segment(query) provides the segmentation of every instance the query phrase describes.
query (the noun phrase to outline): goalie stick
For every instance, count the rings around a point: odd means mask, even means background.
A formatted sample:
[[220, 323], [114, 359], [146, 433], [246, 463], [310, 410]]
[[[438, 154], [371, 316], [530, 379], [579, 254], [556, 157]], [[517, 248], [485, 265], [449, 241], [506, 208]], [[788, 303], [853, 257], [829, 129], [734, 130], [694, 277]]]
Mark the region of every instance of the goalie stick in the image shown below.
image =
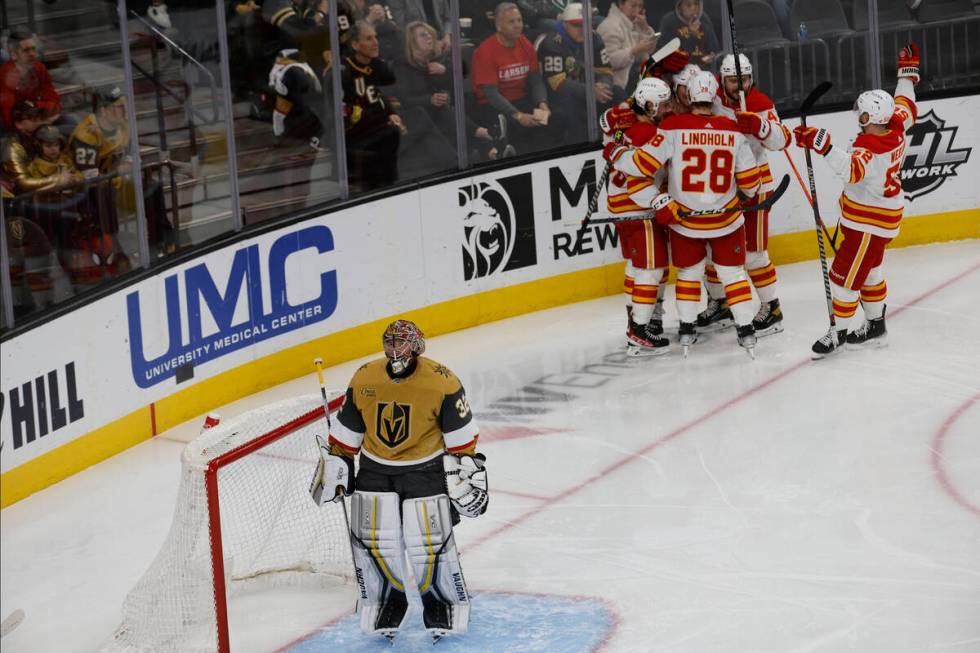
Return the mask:
[[[790, 184], [789, 175], [784, 175], [777, 187], [766, 199], [751, 205], [739, 205], [724, 209], [713, 209], [686, 211], [679, 211], [680, 217], [695, 217], [728, 215], [738, 212], [749, 212], [770, 209], [782, 196]], [[612, 217], [593, 220], [591, 224], [602, 224], [637, 221], [652, 220], [653, 216], [649, 215], [645, 217]]]
[[[833, 302], [830, 285], [823, 235], [826, 229], [820, 215], [810, 148], [804, 148], [804, 151], [814, 218], [822, 273], [830, 327], [830, 332], [833, 339], [836, 328], [836, 322], [833, 310]], [[815, 104], [832, 86], [831, 81], [823, 81], [804, 100], [800, 109], [801, 126], [806, 129], [807, 123], [807, 115]]]
[[[596, 188], [589, 203], [586, 215], [579, 224], [579, 232], [584, 231], [590, 223], [592, 215], [597, 211], [599, 199], [604, 188], [605, 188], [611, 169], [611, 162], [607, 162], [596, 186]], [[666, 57], [675, 52], [680, 48], [680, 39], [676, 37], [669, 41], [666, 45], [654, 52], [652, 56], [654, 63], [664, 60]], [[621, 139], [621, 135], [617, 133], [617, 140]], [[572, 222], [572, 227], [576, 224]]]

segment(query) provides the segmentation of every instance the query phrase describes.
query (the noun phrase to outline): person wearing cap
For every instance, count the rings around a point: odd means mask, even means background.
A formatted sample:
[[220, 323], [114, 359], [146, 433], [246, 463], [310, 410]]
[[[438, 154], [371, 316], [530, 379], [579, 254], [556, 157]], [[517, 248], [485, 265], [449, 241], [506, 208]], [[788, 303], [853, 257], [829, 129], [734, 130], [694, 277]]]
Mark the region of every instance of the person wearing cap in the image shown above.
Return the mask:
[[[563, 107], [568, 113], [570, 127], [578, 126], [584, 131], [586, 124], [586, 105], [587, 99], [585, 45], [585, 29], [582, 3], [575, 2], [567, 5], [559, 16], [555, 28], [546, 34], [538, 47], [538, 59], [548, 90], [549, 104]], [[600, 112], [625, 99], [625, 93], [614, 91], [613, 72], [603, 41], [597, 33], [593, 30], [591, 40], [593, 54], [594, 96]]]
[[82, 181], [83, 177], [78, 172], [71, 157], [65, 149], [65, 139], [61, 133], [56, 127], [49, 125], [43, 125], [36, 130], [33, 135], [36, 148], [36, 154], [27, 168], [27, 173], [33, 181], [41, 185], [36, 187], [36, 192], [46, 192], [57, 191]]
[[70, 149], [76, 167], [86, 179], [115, 172], [126, 153], [129, 142], [129, 135], [125, 99], [120, 87], [114, 86], [98, 90], [93, 96], [93, 112], [87, 116], [77, 125], [70, 138]]
[[3, 131], [12, 131], [14, 127], [11, 111], [15, 104], [22, 101], [29, 101], [40, 110], [43, 123], [49, 124], [59, 119], [61, 115], [61, 106], [60, 99], [45, 65], [39, 61], [37, 42], [32, 34], [22, 29], [15, 29], [10, 36], [8, 41], [12, 59], [0, 66], [0, 116], [3, 122]]

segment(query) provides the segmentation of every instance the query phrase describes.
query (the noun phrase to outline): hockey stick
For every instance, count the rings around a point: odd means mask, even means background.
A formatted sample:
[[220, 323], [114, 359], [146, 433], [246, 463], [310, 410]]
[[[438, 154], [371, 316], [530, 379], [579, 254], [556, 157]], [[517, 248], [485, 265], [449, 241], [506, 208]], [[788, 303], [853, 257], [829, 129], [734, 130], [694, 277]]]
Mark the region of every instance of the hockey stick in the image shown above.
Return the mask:
[[5, 637], [20, 625], [26, 615], [23, 609], [17, 608], [0, 623], [0, 637]]
[[[823, 237], [826, 228], [820, 216], [811, 152], [809, 148], [804, 148], [805, 157], [814, 218], [817, 228], [816, 232], [823, 279], [831, 332], [836, 331], [836, 322], [833, 310], [833, 303]], [[801, 126], [806, 129], [807, 123], [807, 114], [814, 105], [832, 86], [831, 81], [824, 81], [814, 88], [803, 102], [800, 109]]]
[[[784, 149], [783, 151], [792, 170], [809, 204], [813, 206], [813, 199], [796, 166], [787, 149]], [[831, 236], [825, 225], [820, 224], [828, 243], [836, 255], [836, 229], [834, 236]]]
[[[328, 429], [328, 434], [331, 427], [330, 409], [325, 386], [323, 372], [323, 360], [318, 357], [313, 360], [316, 367], [321, 396]], [[350, 547], [352, 564], [356, 565], [354, 557], [353, 543], [351, 540], [351, 534], [350, 523], [346, 503], [342, 495], [339, 502], [344, 519], [348, 540]], [[335, 489], [335, 497], [338, 489], [343, 496], [343, 487], [338, 485]], [[319, 441], [322, 436], [317, 436]], [[318, 442], [319, 448], [322, 442]]]
[[[789, 186], [789, 176], [785, 174], [776, 189], [764, 200], [752, 205], [740, 205], [725, 209], [712, 209], [688, 211], [679, 211], [680, 217], [695, 217], [728, 215], [739, 212], [748, 212], [769, 209], [779, 200]], [[654, 216], [648, 215], [640, 217], [612, 217], [593, 220], [591, 224], [604, 224], [652, 220]]]
[[745, 94], [743, 88], [743, 80], [738, 49], [738, 44], [736, 32], [736, 21], [733, 6], [733, 0], [727, 0], [727, 7], [729, 19], [729, 29], [731, 38], [734, 62], [735, 66], [738, 85], [738, 89], [740, 109], [744, 113], [746, 110], [746, 103]]
[[[597, 210], [600, 196], [607, 183], [611, 168], [611, 162], [607, 162], [603, 172], [600, 177], [595, 190], [588, 206], [587, 212], [579, 226], [579, 232], [584, 231], [591, 222], [591, 218]], [[671, 54], [677, 51], [680, 47], [680, 39], [676, 37], [655, 52], [651, 57], [655, 63], [661, 61]], [[617, 134], [616, 140], [620, 141], [622, 137], [621, 132]], [[571, 226], [575, 226], [573, 222]]]

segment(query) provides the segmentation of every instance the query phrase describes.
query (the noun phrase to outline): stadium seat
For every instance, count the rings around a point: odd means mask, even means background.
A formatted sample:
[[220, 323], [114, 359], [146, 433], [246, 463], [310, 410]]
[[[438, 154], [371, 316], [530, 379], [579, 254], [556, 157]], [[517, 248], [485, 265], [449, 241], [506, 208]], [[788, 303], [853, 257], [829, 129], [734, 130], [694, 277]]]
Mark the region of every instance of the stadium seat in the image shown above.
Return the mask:
[[[823, 0], [819, 2], [795, 2], [790, 12], [790, 24], [795, 28], [804, 23], [807, 28], [808, 38], [820, 38], [825, 39], [838, 37], [853, 33], [847, 21], [843, 8], [838, 0]], [[799, 40], [799, 35], [794, 33], [793, 38]]]
[[742, 47], [749, 47], [787, 44], [788, 40], [783, 35], [772, 7], [766, 0], [738, 0], [734, 7], [738, 33], [738, 39]]
[[[879, 0], [877, 4], [878, 10], [878, 24], [881, 29], [896, 28], [907, 28], [914, 27], [917, 23], [909, 12], [906, 0]], [[856, 31], [867, 31], [869, 23], [866, 3], [856, 2], [853, 7], [853, 26]]]

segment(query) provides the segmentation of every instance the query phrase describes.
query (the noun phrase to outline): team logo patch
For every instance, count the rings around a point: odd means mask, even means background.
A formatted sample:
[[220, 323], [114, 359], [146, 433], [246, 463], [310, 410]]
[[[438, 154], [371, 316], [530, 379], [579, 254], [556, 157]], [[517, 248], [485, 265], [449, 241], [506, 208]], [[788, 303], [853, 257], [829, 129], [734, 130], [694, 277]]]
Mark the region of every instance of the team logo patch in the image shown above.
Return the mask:
[[959, 128], [955, 126], [946, 127], [946, 122], [937, 116], [931, 109], [928, 113], [919, 116], [916, 122], [907, 132], [908, 142], [906, 156], [900, 175], [905, 198], [909, 201], [932, 192], [938, 188], [949, 178], [957, 175], [957, 167], [968, 161], [973, 149], [968, 147], [957, 149], [953, 145]]
[[490, 181], [477, 182], [458, 188], [458, 200], [464, 227], [464, 237], [462, 246], [464, 277], [467, 281], [492, 275], [496, 273], [526, 267], [536, 263], [532, 182], [530, 172]]
[[381, 402], [377, 403], [376, 426], [376, 431], [380, 440], [390, 448], [396, 448], [410, 437], [411, 421], [411, 405], [394, 402], [387, 403]]

